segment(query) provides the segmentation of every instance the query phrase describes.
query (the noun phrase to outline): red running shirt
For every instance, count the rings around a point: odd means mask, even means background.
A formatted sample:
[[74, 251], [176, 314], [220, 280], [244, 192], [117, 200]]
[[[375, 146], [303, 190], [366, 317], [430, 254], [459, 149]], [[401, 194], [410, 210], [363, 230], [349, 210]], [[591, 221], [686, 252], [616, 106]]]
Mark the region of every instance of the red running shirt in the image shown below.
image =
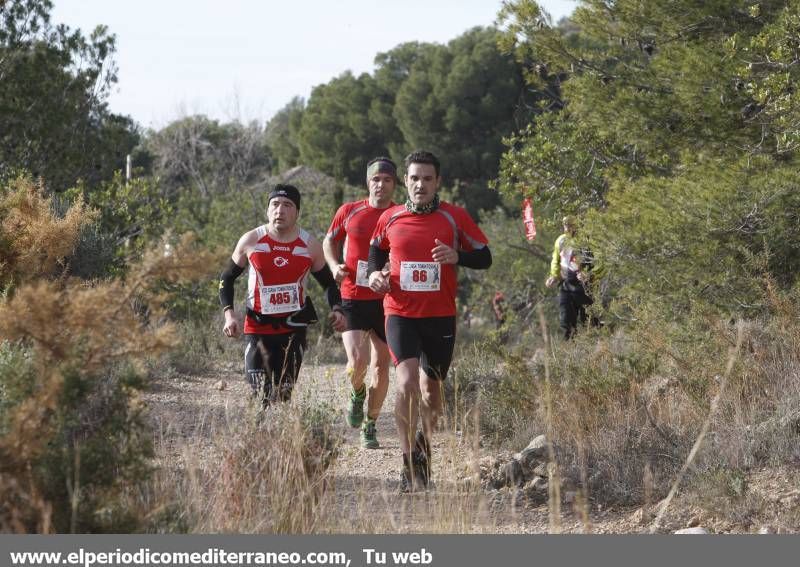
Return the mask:
[[383, 213], [379, 220], [372, 238], [372, 244], [390, 253], [390, 291], [384, 296], [384, 313], [414, 318], [452, 316], [456, 315], [457, 266], [450, 264], [442, 264], [433, 261], [431, 250], [436, 246], [435, 239], [458, 250], [470, 251], [483, 248], [489, 241], [464, 208], [443, 202], [433, 213], [420, 215], [409, 213], [403, 205], [394, 207]]
[[[275, 317], [284, 317], [302, 308], [305, 301], [305, 288], [312, 261], [308, 244], [310, 237], [308, 232], [301, 229], [297, 238], [291, 242], [279, 242], [268, 235], [265, 225], [257, 228], [259, 239], [254, 248], [247, 256], [250, 265], [246, 303], [247, 308], [258, 313]], [[291, 328], [275, 328], [270, 324], [259, 324], [248, 315], [245, 320], [244, 332], [248, 334], [282, 334], [292, 332]]]
[[[347, 266], [349, 273], [341, 283], [340, 288], [342, 299], [371, 300], [381, 299], [384, 295], [375, 293], [369, 288], [367, 268], [370, 240], [379, 218], [387, 209], [375, 208], [369, 205], [368, 198], [360, 201], [347, 203], [339, 208], [331, 223], [327, 236], [335, 242], [343, 242], [343, 263]], [[392, 203], [388, 207], [391, 208], [396, 204]]]

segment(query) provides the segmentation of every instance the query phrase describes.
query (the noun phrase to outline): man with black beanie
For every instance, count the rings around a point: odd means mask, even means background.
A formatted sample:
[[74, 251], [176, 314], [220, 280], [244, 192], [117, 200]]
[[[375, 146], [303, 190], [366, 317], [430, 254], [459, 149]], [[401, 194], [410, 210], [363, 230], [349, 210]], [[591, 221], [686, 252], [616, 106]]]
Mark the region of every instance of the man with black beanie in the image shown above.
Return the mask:
[[297, 224], [301, 201], [301, 194], [295, 186], [278, 184], [270, 191], [267, 209], [267, 223], [249, 231], [240, 238], [220, 279], [219, 295], [225, 318], [223, 333], [230, 338], [238, 337], [240, 329], [234, 306], [234, 282], [249, 263], [249, 272], [244, 331], [247, 342], [245, 350], [245, 368], [248, 381], [264, 407], [276, 401], [288, 401], [299, 373], [306, 345], [306, 325], [317, 322], [316, 313], [306, 290], [309, 272], [322, 286], [332, 311], [331, 320], [334, 330], [344, 330], [345, 321], [341, 311], [341, 299], [333, 276], [325, 260], [320, 242]]

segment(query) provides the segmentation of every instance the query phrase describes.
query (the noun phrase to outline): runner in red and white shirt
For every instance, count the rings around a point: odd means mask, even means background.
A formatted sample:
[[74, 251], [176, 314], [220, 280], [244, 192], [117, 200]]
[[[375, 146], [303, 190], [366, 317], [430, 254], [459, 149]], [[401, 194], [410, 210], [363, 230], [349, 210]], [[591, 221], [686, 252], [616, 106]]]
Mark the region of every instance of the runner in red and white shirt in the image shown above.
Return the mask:
[[331, 272], [325, 261], [320, 242], [297, 225], [300, 206], [300, 192], [292, 185], [276, 185], [269, 195], [266, 224], [249, 231], [240, 238], [232, 254], [229, 264], [220, 277], [219, 294], [225, 317], [223, 333], [230, 338], [238, 336], [240, 325], [234, 310], [234, 281], [250, 264], [244, 331], [247, 341], [245, 356], [245, 371], [255, 396], [259, 397], [264, 407], [275, 401], [288, 401], [297, 378], [306, 346], [306, 326], [316, 321], [316, 315], [306, 289], [308, 274], [312, 275], [325, 289], [328, 302], [332, 309], [331, 319], [334, 330], [343, 330], [345, 320], [341, 311], [339, 291]]
[[[390, 357], [385, 337], [383, 295], [372, 291], [369, 286], [367, 269], [370, 241], [379, 217], [388, 208], [395, 205], [392, 201], [397, 181], [396, 164], [388, 157], [378, 157], [368, 162], [366, 179], [369, 194], [366, 199], [341, 205], [334, 217], [322, 245], [326, 259], [336, 281], [340, 283], [343, 311], [346, 321], [346, 329], [342, 335], [347, 358], [347, 371], [351, 384], [351, 389], [347, 419], [350, 427], [361, 427], [361, 445], [366, 448], [377, 448], [376, 423], [388, 390]], [[364, 383], [368, 365], [373, 369], [372, 381], [368, 390]], [[367, 399], [367, 413], [365, 418], [363, 406]]]
[[[456, 313], [457, 265], [478, 269], [488, 269], [492, 261], [487, 238], [463, 208], [439, 201], [437, 192], [441, 184], [439, 159], [429, 152], [417, 151], [407, 156], [405, 181], [408, 193], [407, 203], [388, 209], [380, 218], [373, 235], [369, 256], [369, 283], [373, 291], [386, 294], [384, 301], [387, 342], [396, 366], [397, 392], [395, 415], [403, 457], [400, 491], [405, 492], [427, 488], [430, 476], [430, 440], [442, 408], [442, 386], [451, 362], [455, 341]], [[421, 414], [422, 431], [414, 435]]]

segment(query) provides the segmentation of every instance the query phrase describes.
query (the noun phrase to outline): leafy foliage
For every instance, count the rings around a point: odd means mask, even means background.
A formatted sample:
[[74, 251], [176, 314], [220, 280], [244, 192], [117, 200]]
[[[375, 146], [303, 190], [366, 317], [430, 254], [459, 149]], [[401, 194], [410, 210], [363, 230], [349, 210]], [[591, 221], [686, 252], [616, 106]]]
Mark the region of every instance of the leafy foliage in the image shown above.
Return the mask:
[[454, 196], [473, 212], [495, 207], [499, 201], [497, 194], [486, 190], [487, 183], [497, 174], [502, 148], [502, 138], [512, 133], [514, 128], [533, 114], [531, 103], [540, 95], [525, 88], [522, 67], [498, 49], [498, 31], [492, 28], [474, 28], [445, 45], [409, 42], [376, 56], [374, 74], [363, 74], [357, 77], [348, 72], [314, 89], [304, 108], [300, 101], [293, 101], [272, 120], [270, 141], [279, 143], [286, 157], [279, 159], [280, 164], [304, 163], [351, 184], [362, 185], [366, 163], [376, 155], [391, 155], [398, 163], [413, 148], [423, 147], [437, 153], [442, 161], [445, 184], [453, 188]]
[[300, 164], [300, 151], [297, 142], [302, 121], [303, 112], [305, 107], [305, 101], [299, 97], [295, 97], [272, 117], [265, 128], [266, 143], [272, 152], [273, 158], [272, 169], [280, 172], [285, 171]]
[[387, 151], [381, 131], [371, 119], [369, 109], [375, 87], [373, 78], [366, 74], [356, 77], [349, 72], [345, 73], [325, 84], [315, 87], [305, 109], [299, 135], [300, 156], [303, 161], [338, 179], [345, 179], [352, 184], [362, 184], [365, 177], [365, 167], [368, 160], [375, 155], [385, 155]]
[[53, 26], [50, 21], [51, 0], [10, 0], [0, 4], [0, 180], [12, 177], [22, 169], [46, 178], [53, 191], [63, 191], [81, 178], [92, 188], [124, 166], [125, 156], [138, 143], [138, 132], [130, 118], [111, 114], [106, 107], [105, 100], [117, 79], [114, 61], [115, 38], [101, 25], [87, 37], [63, 25]]
[[[507, 28], [503, 44], [523, 62], [536, 58], [564, 79], [560, 86], [563, 109], [541, 118], [506, 141], [509, 149], [503, 159], [499, 188], [507, 193], [532, 195], [546, 212], [587, 212], [583, 234], [614, 283], [615, 295], [635, 311], [644, 302], [660, 302], [678, 317], [691, 307], [711, 305], [723, 313], [750, 313], [765, 307], [762, 275], [769, 272], [785, 287], [795, 284], [798, 253], [795, 197], [797, 184], [790, 130], [793, 102], [786, 83], [788, 70], [767, 62], [788, 55], [797, 2], [674, 2], [584, 1], [574, 14], [574, 28], [551, 27], [534, 1], [522, 0], [506, 4], [500, 16]], [[530, 73], [526, 78], [532, 86], [542, 86], [541, 73]]]

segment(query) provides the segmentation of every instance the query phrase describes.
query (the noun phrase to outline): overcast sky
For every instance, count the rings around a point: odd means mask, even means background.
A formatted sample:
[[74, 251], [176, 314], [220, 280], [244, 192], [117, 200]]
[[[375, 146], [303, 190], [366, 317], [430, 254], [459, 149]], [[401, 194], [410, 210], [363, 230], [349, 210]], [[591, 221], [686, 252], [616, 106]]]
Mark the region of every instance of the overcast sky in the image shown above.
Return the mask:
[[[373, 71], [374, 56], [407, 41], [447, 42], [472, 27], [492, 25], [501, 5], [501, 0], [261, 0], [139, 0], [135, 2], [116, 0], [54, 0], [53, 22], [81, 29], [87, 35], [99, 24], [107, 25], [116, 36], [119, 80], [110, 98], [111, 111], [132, 116], [140, 125], [157, 128], [183, 115], [201, 113], [222, 120], [266, 120], [297, 95], [307, 99], [312, 89], [349, 69], [356, 74]], [[572, 0], [539, 1], [556, 21], [572, 12], [577, 3]]]

